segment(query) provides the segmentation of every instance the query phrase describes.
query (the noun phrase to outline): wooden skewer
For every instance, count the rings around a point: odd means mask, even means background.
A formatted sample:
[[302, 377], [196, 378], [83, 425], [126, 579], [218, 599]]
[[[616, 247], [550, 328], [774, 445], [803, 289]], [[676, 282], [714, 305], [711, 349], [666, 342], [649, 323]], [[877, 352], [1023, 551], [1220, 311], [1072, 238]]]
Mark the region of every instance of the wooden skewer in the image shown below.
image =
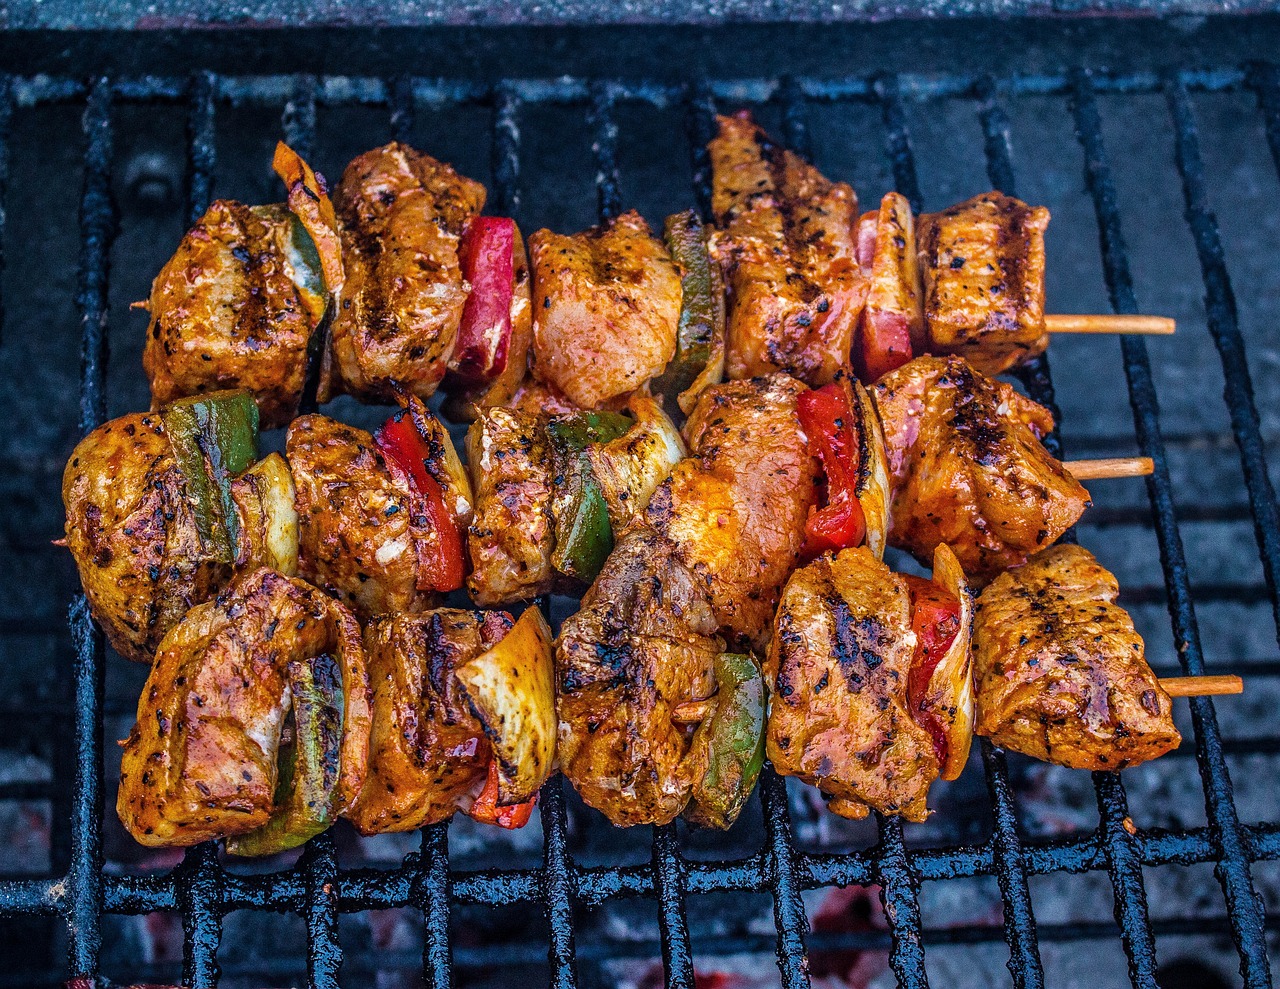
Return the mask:
[[691, 724], [701, 722], [709, 716], [715, 706], [715, 694], [710, 697], [682, 703], [674, 708], [671, 713], [671, 720], [680, 724]]
[[1045, 330], [1050, 333], [1086, 333], [1090, 334], [1109, 333], [1141, 335], [1170, 335], [1175, 332], [1176, 324], [1172, 318], [1146, 315], [1103, 315], [1049, 314], [1044, 317]]
[[1086, 480], [1127, 477], [1138, 477], [1150, 475], [1154, 469], [1153, 459], [1146, 457], [1124, 457], [1120, 458], [1088, 459], [1064, 462], [1064, 466], [1078, 480]]
[[1172, 697], [1185, 697], [1240, 694], [1243, 690], [1243, 681], [1239, 676], [1229, 675], [1206, 675], [1202, 676], [1168, 677], [1159, 679], [1160, 686]]

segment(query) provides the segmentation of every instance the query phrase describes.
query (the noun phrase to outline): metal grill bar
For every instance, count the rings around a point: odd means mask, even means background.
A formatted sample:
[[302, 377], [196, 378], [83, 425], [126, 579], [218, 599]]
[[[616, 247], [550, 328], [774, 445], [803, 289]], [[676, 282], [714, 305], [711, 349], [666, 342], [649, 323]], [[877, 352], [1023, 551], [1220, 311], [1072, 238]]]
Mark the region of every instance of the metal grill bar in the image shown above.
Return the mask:
[[194, 224], [206, 210], [213, 197], [213, 175], [216, 164], [216, 107], [217, 77], [208, 72], [197, 74], [191, 81], [191, 93], [187, 124], [188, 136], [188, 169], [187, 184], [188, 222]]
[[680, 853], [676, 824], [654, 828], [653, 855], [653, 875], [659, 902], [659, 921], [662, 938], [662, 953], [666, 974], [666, 985], [671, 989], [694, 989], [694, 969], [688, 927], [685, 915], [685, 871], [683, 859]]
[[796, 852], [791, 839], [785, 781], [768, 765], [761, 774], [759, 785], [764, 816], [768, 856], [768, 882], [773, 894], [775, 922], [778, 930], [776, 953], [784, 989], [805, 989], [809, 986], [808, 961], [805, 946], [808, 923], [800, 893]]
[[1266, 457], [1243, 338], [1238, 325], [1236, 303], [1215, 218], [1210, 208], [1195, 121], [1186, 85], [1181, 75], [1173, 74], [1166, 80], [1166, 92], [1175, 129], [1175, 155], [1183, 186], [1187, 220], [1194, 238], [1206, 292], [1205, 299], [1209, 329], [1222, 362], [1225, 381], [1224, 397], [1229, 410], [1232, 429], [1239, 450], [1263, 568], [1278, 632], [1280, 636], [1280, 595], [1276, 592], [1280, 575], [1280, 512], [1267, 470]]
[[416, 877], [412, 896], [424, 915], [424, 949], [423, 962], [427, 989], [449, 989], [452, 983], [452, 963], [449, 934], [451, 886], [448, 857], [448, 824], [436, 824], [422, 831], [421, 867]]
[[[1260, 907], [1256, 897], [1232, 798], [1231, 785], [1212, 702], [1206, 698], [1192, 698], [1190, 702], [1207, 813], [1213, 837], [1222, 854], [1215, 872], [1223, 887], [1246, 986], [1269, 986], [1270, 979]], [[1154, 472], [1147, 479], [1148, 493], [1157, 522], [1156, 530], [1169, 596], [1169, 609], [1178, 650], [1187, 673], [1202, 674], [1204, 665], [1184, 552], [1173, 506], [1172, 485], [1158, 419], [1158, 405], [1145, 343], [1140, 337], [1125, 336], [1121, 343], [1140, 451], [1154, 460]], [[1100, 233], [1105, 277], [1114, 310], [1121, 313], [1138, 312], [1121, 228], [1118, 204], [1103, 141], [1101, 126], [1091, 77], [1078, 72], [1072, 97], [1077, 133], [1085, 154], [1086, 178], [1093, 199]]]
[[[342, 954], [337, 935], [337, 905], [339, 897], [339, 882], [332, 836], [326, 833], [312, 840], [307, 844], [302, 861], [306, 892], [303, 913], [307, 931], [308, 957], [307, 975], [309, 989], [336, 989]], [[432, 944], [432, 932], [429, 926], [427, 938], [428, 951]]]

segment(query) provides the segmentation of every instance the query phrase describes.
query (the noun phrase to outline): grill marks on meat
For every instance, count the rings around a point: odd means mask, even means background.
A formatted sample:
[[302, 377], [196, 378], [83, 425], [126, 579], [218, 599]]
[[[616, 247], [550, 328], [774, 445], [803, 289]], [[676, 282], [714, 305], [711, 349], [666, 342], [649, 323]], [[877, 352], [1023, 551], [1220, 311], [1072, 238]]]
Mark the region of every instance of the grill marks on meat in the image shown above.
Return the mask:
[[299, 533], [299, 572], [302, 577], [329, 591], [363, 617], [387, 613], [421, 611], [430, 604], [431, 596], [417, 589], [417, 559], [414, 541], [430, 523], [428, 519], [412, 517], [409, 484], [390, 472], [370, 433], [319, 415], [307, 415], [295, 420], [287, 433], [286, 454], [295, 483]]
[[912, 631], [910, 595], [906, 583], [863, 546], [822, 557], [794, 573], [783, 592], [764, 669], [772, 693], [767, 734], [767, 755], [777, 770], [817, 786], [831, 799], [830, 810], [845, 817], [862, 818], [871, 810], [919, 821], [925, 819], [927, 790], [940, 771], [932, 739], [910, 714], [907, 690], [916, 637]]
[[529, 253], [533, 268], [533, 373], [581, 408], [593, 408], [630, 393], [664, 370], [675, 353], [682, 292], [679, 273], [669, 253], [637, 212], [629, 210], [608, 224], [571, 236], [542, 229], [529, 236]]
[[344, 735], [341, 748], [337, 804], [344, 811], [360, 790], [368, 758], [369, 690], [358, 624], [346, 609], [313, 587], [268, 569], [257, 569], [238, 578], [218, 598], [195, 607], [164, 638], [138, 705], [137, 721], [124, 747], [116, 812], [138, 842], [150, 846], [189, 845], [205, 840], [248, 833], [264, 825], [271, 814], [278, 775], [277, 754], [290, 702], [287, 664], [327, 653], [336, 659], [344, 681]]
[[1116, 605], [1119, 585], [1085, 548], [1065, 544], [1043, 551], [1022, 567], [998, 576], [979, 596], [975, 613], [974, 658], [979, 714], [976, 731], [1006, 749], [1072, 768], [1113, 771], [1158, 757], [1179, 745], [1180, 736], [1171, 719], [1171, 701], [1145, 660], [1143, 642], [1127, 612]]
[[689, 568], [708, 593], [718, 624], [731, 636], [763, 648], [783, 583], [799, 562], [808, 510], [815, 504], [817, 464], [809, 452], [797, 415], [797, 398], [806, 386], [785, 374], [777, 373], [752, 380], [728, 382], [706, 389], [686, 424], [685, 434], [691, 453], [656, 490], [645, 513], [646, 521], [675, 544], [679, 559]]
[[77, 445], [65, 469], [62, 492], [66, 513], [66, 538], [92, 611], [114, 649], [128, 659], [149, 663], [164, 636], [192, 606], [208, 599], [231, 580], [231, 568], [213, 559], [203, 548], [183, 476], [175, 460], [159, 414], [133, 413], [99, 426]]
[[284, 426], [296, 414], [305, 376], [307, 343], [316, 318], [308, 310], [294, 282], [286, 246], [293, 234], [293, 217], [284, 206], [250, 207], [234, 201], [216, 200], [187, 235], [154, 280], [148, 305], [151, 317], [143, 353], [143, 368], [150, 382], [153, 409], [181, 397], [222, 389], [244, 388], [255, 394], [265, 428]]
[[960, 355], [985, 374], [995, 375], [1044, 352], [1049, 341], [1044, 326], [1045, 232], [1051, 215], [1045, 207], [1033, 207], [998, 192], [989, 192], [937, 213], [921, 215], [918, 225], [918, 241], [924, 281], [924, 306], [933, 353]]
[[1053, 428], [1049, 410], [1018, 394], [1011, 386], [985, 377], [959, 358], [919, 357], [881, 379], [873, 389], [885, 431], [894, 491], [890, 542], [928, 563], [940, 542], [952, 546], [966, 574], [982, 583], [1049, 545], [1072, 526], [1090, 503], [1088, 493], [1043, 446], [1039, 438]]
[[811, 164], [774, 144], [747, 114], [718, 117], [719, 132], [709, 145], [713, 171], [713, 207], [719, 229], [712, 237], [712, 253], [723, 268], [729, 293], [726, 338], [726, 376], [735, 380], [782, 370], [816, 386], [831, 382], [839, 370], [848, 370], [855, 329], [869, 286], [857, 263], [856, 228], [858, 219], [857, 196], [848, 184], [828, 182]]
[[449, 819], [457, 810], [466, 810], [485, 783], [491, 751], [481, 723], [472, 712], [453, 671], [498, 643], [511, 627], [511, 618], [503, 612], [484, 613], [454, 609], [438, 609], [417, 615], [385, 615], [370, 622], [363, 636], [373, 693], [368, 778], [350, 817], [362, 834], [407, 831]]
[[558, 755], [562, 770], [586, 803], [604, 813], [616, 826], [669, 822], [686, 806], [692, 789], [691, 727], [671, 721], [674, 707], [710, 696], [714, 692], [713, 663], [723, 644], [715, 635], [717, 622], [698, 578], [685, 566], [674, 544], [653, 529], [638, 523], [624, 532], [599, 577], [584, 597], [580, 611], [565, 621], [556, 648], [557, 710], [560, 721]]
[[467, 456], [475, 502], [475, 515], [467, 534], [467, 545], [473, 570], [466, 585], [475, 603], [487, 606], [527, 600], [551, 590], [554, 576], [551, 563], [553, 541], [551, 506], [553, 486], [553, 466], [542, 417], [499, 407], [483, 411], [467, 433]]
[[425, 399], [433, 393], [443, 377], [456, 340], [460, 318], [470, 286], [463, 279], [457, 246], [468, 222], [482, 210], [486, 196], [483, 185], [460, 175], [451, 166], [395, 141], [357, 157], [347, 168], [333, 198], [341, 226], [345, 284], [342, 303], [331, 328], [330, 360], [322, 386], [322, 401], [342, 392], [370, 401], [394, 401], [396, 386]]

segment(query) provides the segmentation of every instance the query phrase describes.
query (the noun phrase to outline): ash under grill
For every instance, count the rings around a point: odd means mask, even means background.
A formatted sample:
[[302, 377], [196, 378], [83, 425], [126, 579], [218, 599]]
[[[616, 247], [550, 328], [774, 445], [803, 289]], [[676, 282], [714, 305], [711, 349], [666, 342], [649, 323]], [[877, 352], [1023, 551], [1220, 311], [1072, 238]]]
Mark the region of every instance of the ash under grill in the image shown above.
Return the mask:
[[[3, 710], [37, 767], [0, 778], [0, 800], [49, 827], [47, 873], [0, 878], [0, 904], [12, 941], [0, 985], [49, 985], [68, 974], [213, 986], [265, 983], [412, 985], [415, 969], [429, 986], [506, 984], [515, 971], [560, 986], [644, 983], [646, 959], [660, 960], [666, 985], [688, 989], [720, 959], [775, 954], [783, 986], [794, 989], [854, 952], [887, 953], [887, 978], [909, 987], [965, 982], [961, 967], [937, 968], [944, 952], [984, 946], [975, 986], [1003, 978], [1032, 989], [1067, 971], [1109, 971], [1114, 985], [1157, 986], [1157, 969], [1186, 943], [1240, 969], [1245, 986], [1267, 986], [1280, 824], [1271, 790], [1280, 738], [1266, 718], [1280, 678], [1273, 623], [1279, 619], [1280, 520], [1265, 457], [1277, 426], [1275, 302], [1236, 304], [1226, 262], [1243, 218], [1214, 219], [1223, 169], [1253, 184], [1242, 198], [1271, 207], [1247, 218], [1265, 232], [1280, 229], [1276, 177], [1255, 167], [1269, 153], [1280, 172], [1280, 69], [1262, 64], [1152, 73], [818, 75], [669, 82], [590, 77], [502, 80], [296, 76], [5, 77], [0, 82], [0, 196], [7, 187], [4, 357], [14, 379], [0, 405], [18, 436], [5, 442], [3, 463], [27, 487], [34, 524], [6, 521], [0, 648], [13, 688]], [[393, 137], [415, 143], [490, 185], [490, 211], [513, 214], [524, 228], [575, 229], [637, 203], [648, 216], [710, 202], [705, 145], [717, 110], [749, 106], [791, 146], [871, 199], [894, 186], [920, 211], [989, 187], [1051, 205], [1049, 294], [1059, 310], [1093, 310], [1106, 299], [1118, 313], [1182, 306], [1179, 336], [1152, 357], [1142, 339], [1093, 341], [1054, 342], [1060, 395], [1042, 359], [1020, 377], [1030, 395], [1053, 409], [1081, 410], [1084, 429], [1062, 420], [1072, 455], [1138, 452], [1155, 460], [1144, 503], [1136, 482], [1098, 482], [1079, 537], [1117, 571], [1158, 673], [1239, 672], [1255, 705], [1226, 701], [1224, 733], [1208, 698], [1189, 701], [1191, 730], [1179, 753], [1122, 777], [1043, 769], [985, 744], [960, 783], [934, 788], [939, 814], [923, 827], [885, 818], [861, 828], [839, 824], [767, 769], [745, 819], [725, 837], [685, 832], [684, 826], [616, 832], [553, 779], [541, 796], [539, 833], [496, 839], [465, 822], [426, 829], [416, 849], [401, 839], [361, 842], [344, 829], [313, 840], [294, 865], [224, 866], [212, 845], [194, 848], [170, 868], [140, 870], [109, 809], [118, 757], [109, 742], [127, 729], [141, 676], [104, 651], [67, 564], [46, 543], [61, 525], [56, 491], [64, 455], [81, 431], [147, 402], [138, 360], [144, 323], [124, 312], [213, 194], [263, 201], [269, 145], [280, 135], [332, 177], [358, 151]], [[76, 221], [69, 188], [40, 216], [14, 199], [34, 192], [44, 170], [79, 177], [76, 307], [57, 279]], [[818, 924], [817, 889], [878, 886], [884, 905], [863, 927]], [[240, 944], [260, 912], [289, 912], [300, 951], [247, 958]], [[169, 912], [182, 958], [155, 957], [118, 918]], [[1157, 271], [1142, 214], [1121, 209], [1135, 194], [1135, 153], [1152, 187], [1140, 202], [1157, 230], [1187, 239]], [[77, 329], [80, 341], [79, 409], [31, 421], [65, 381]], [[1206, 902], [1195, 916], [1162, 908], [1169, 874], [1198, 867], [1192, 893]], [[1239, 148], [1200, 147], [1199, 104], [1228, 114]], [[1237, 282], [1243, 298], [1280, 287], [1264, 253]], [[1251, 383], [1242, 328], [1258, 323], [1263, 362]], [[374, 422], [381, 414], [346, 402], [331, 407], [339, 419]], [[993, 914], [936, 892], [984, 890]], [[346, 916], [386, 910], [378, 938]], [[1066, 959], [1099, 944], [1119, 942], [1102, 963]], [[1118, 130], [1113, 118], [1148, 121], [1152, 137]], [[1068, 903], [1076, 892], [1103, 901], [1094, 917]], [[1156, 384], [1175, 427], [1162, 436]], [[36, 334], [39, 306], [58, 327]], [[1017, 167], [1016, 142], [1037, 164]], [[559, 619], [572, 602], [543, 603]], [[57, 939], [42, 959], [32, 945]], [[185, 171], [185, 197], [170, 180]]]

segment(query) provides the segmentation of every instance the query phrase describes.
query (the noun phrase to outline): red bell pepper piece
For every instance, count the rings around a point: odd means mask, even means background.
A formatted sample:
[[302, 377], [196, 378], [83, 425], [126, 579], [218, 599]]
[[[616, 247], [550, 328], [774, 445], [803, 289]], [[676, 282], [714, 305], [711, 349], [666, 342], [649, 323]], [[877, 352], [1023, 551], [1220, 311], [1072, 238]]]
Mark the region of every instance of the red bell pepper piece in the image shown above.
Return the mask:
[[919, 724], [930, 734], [939, 763], [945, 762], [947, 754], [947, 737], [945, 728], [936, 713], [925, 704], [929, 683], [938, 665], [953, 643], [960, 629], [960, 605], [957, 599], [934, 581], [903, 573], [911, 596], [911, 624], [916, 636], [916, 645], [908, 680], [908, 708]]
[[476, 821], [509, 829], [519, 829], [527, 824], [537, 803], [537, 795], [524, 803], [500, 806], [497, 803], [498, 785], [497, 761], [490, 759], [486, 784], [468, 812], [469, 816]]
[[512, 331], [511, 313], [513, 293], [516, 226], [510, 218], [482, 217], [474, 218], [463, 236], [460, 247], [460, 258], [463, 275], [472, 286], [461, 316], [458, 339], [450, 366], [462, 378], [476, 382], [490, 381], [506, 369]]
[[416, 538], [415, 543], [418, 560], [418, 589], [445, 592], [460, 588], [465, 577], [461, 535], [445, 504], [440, 484], [428, 472], [425, 466], [431, 452], [407, 411], [401, 411], [386, 422], [376, 436], [376, 442], [389, 464], [403, 473], [407, 479], [411, 492], [413, 517], [426, 519], [425, 527], [434, 534], [434, 539]]
[[805, 525], [806, 539], [803, 551], [808, 557], [859, 545], [865, 537], [865, 518], [856, 494], [860, 463], [859, 451], [854, 432], [855, 417], [846, 387], [839, 383], [831, 384], [802, 393], [798, 400], [799, 419], [807, 437], [810, 451], [819, 458], [826, 478], [825, 507], [811, 510]]

